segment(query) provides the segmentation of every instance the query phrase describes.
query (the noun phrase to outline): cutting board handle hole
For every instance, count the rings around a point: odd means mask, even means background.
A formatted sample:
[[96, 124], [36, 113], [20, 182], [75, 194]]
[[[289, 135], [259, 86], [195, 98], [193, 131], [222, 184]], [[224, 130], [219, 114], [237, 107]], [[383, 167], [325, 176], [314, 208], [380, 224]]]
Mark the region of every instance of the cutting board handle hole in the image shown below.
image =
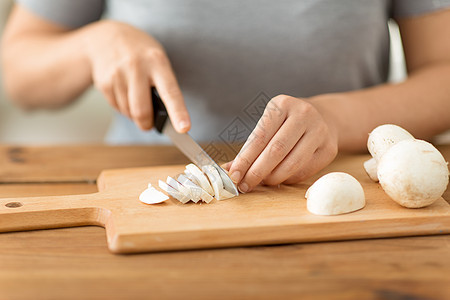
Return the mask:
[[20, 202], [11, 202], [7, 203], [4, 205], [8, 208], [17, 208], [22, 206], [24, 205]]

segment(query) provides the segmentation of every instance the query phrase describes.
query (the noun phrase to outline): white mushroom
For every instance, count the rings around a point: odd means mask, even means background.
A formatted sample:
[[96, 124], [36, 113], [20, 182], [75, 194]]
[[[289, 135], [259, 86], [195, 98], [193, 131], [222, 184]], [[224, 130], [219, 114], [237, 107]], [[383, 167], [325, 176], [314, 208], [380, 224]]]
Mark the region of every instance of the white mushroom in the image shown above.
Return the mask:
[[364, 168], [366, 172], [370, 179], [374, 181], [374, 182], [378, 182], [379, 181], [377, 175], [377, 161], [374, 159], [376, 158], [371, 158], [363, 163]]
[[205, 175], [196, 165], [192, 164], [188, 164], [186, 167], [186, 170], [195, 177], [199, 185], [208, 193], [212, 196], [214, 196], [214, 191], [208, 179]]
[[185, 176], [185, 175], [180, 174], [177, 179], [180, 183], [189, 188], [191, 192], [192, 200], [196, 203], [200, 200], [201, 200], [206, 203], [210, 203], [213, 199], [214, 198], [203, 189], [195, 182], [194, 181], [194, 177], [190, 174]]
[[445, 191], [447, 187], [449, 179], [449, 172], [447, 164], [443, 156], [434, 146], [427, 142], [420, 140], [403, 140], [390, 148], [381, 158], [378, 164], [378, 170], [377, 174], [381, 185], [385, 192], [395, 201], [401, 205], [410, 208], [418, 208], [430, 205], [436, 200], [440, 198]]
[[181, 193], [184, 197], [180, 198], [182, 199], [177, 198], [178, 200], [184, 204], [191, 200], [191, 196], [189, 188], [188, 188], [184, 186], [172, 177], [168, 176], [166, 182], [167, 184], [173, 188]]
[[311, 213], [319, 215], [334, 215], [352, 212], [360, 209], [365, 206], [365, 197], [363, 189], [360, 183], [353, 177], [347, 173], [337, 172], [333, 172], [325, 175], [318, 179], [307, 191], [305, 196], [307, 199], [307, 208]]
[[158, 183], [160, 188], [176, 199], [182, 203], [186, 203], [190, 200], [187, 196], [183, 194], [179, 191], [166, 183], [166, 182], [159, 180]]
[[184, 187], [188, 188], [190, 192], [189, 194], [190, 199], [195, 203], [197, 203], [199, 200], [200, 202], [202, 192], [201, 191], [202, 189], [197, 185], [188, 179], [185, 175], [181, 174], [177, 177], [177, 181], [183, 185]]
[[207, 165], [202, 168], [202, 171], [206, 174], [210, 181], [214, 191], [214, 195], [217, 200], [223, 200], [234, 197], [234, 195], [226, 190], [225, 191], [224, 186], [220, 175], [218, 171], [214, 166], [210, 165]]
[[202, 189], [202, 191], [201, 200], [206, 203], [209, 203], [215, 198], [212, 196]]
[[144, 203], [149, 204], [155, 204], [160, 203], [165, 201], [170, 198], [169, 197], [161, 192], [157, 190], [150, 184], [148, 184], [148, 188], [141, 193], [139, 197], [139, 200]]
[[215, 195], [217, 200], [222, 200], [235, 197], [235, 195], [227, 191], [224, 187], [219, 171], [215, 166], [211, 165], [204, 166], [202, 172], [195, 164], [189, 164], [184, 171], [184, 174], [177, 175], [176, 180], [168, 175], [166, 182], [160, 180], [159, 183], [160, 188], [167, 192], [171, 196], [175, 198], [184, 204], [191, 200], [197, 204], [201, 199], [204, 203], [209, 203], [213, 200]]
[[373, 158], [365, 162], [364, 163], [364, 168], [370, 179], [375, 182], [379, 182], [377, 175], [377, 165], [382, 156], [394, 145], [400, 141], [404, 140], [415, 139], [409, 132], [402, 128], [396, 125], [390, 124], [386, 124], [376, 127], [369, 135], [367, 146], [369, 151]]
[[190, 172], [186, 169], [184, 171], [185, 176], [194, 183], [200, 186], [200, 184], [197, 178]]
[[388, 124], [377, 126], [369, 135], [367, 146], [369, 151], [373, 158], [378, 162], [384, 154], [388, 151], [390, 147], [403, 140], [410, 140], [415, 139], [409, 132], [402, 128], [396, 125]]

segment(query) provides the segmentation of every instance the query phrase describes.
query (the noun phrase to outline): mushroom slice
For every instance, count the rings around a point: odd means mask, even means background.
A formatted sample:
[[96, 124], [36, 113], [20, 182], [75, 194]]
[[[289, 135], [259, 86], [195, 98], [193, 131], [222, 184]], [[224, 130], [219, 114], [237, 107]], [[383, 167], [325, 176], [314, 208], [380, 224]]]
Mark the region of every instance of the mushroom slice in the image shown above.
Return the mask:
[[218, 172], [212, 165], [205, 165], [207, 166], [203, 166], [202, 171], [205, 173], [209, 180], [211, 184], [214, 191], [214, 195], [217, 200], [221, 200], [221, 198], [220, 191], [223, 190], [223, 183], [219, 173]]
[[174, 188], [181, 193], [181, 194], [185, 197], [181, 199], [183, 200], [177, 199], [184, 204], [191, 200], [190, 190], [186, 187], [173, 178], [169, 176], [168, 175], [166, 182], [169, 185]]
[[334, 215], [352, 212], [360, 209], [365, 206], [365, 197], [363, 189], [360, 183], [353, 177], [347, 173], [337, 172], [332, 172], [321, 177], [308, 189], [305, 196], [307, 199], [307, 208], [311, 213], [319, 215]]
[[202, 191], [202, 193], [200, 197], [201, 200], [206, 203], [209, 203], [215, 198], [209, 194], [203, 189], [201, 187], [194, 175], [193, 175], [186, 170], [184, 170], [184, 174], [185, 174], [187, 179], [189, 179], [193, 183], [199, 187]]
[[371, 158], [363, 163], [364, 168], [367, 174], [372, 181], [376, 182], [380, 181], [378, 180], [377, 171], [377, 160], [376, 162], [375, 158]]
[[236, 196], [225, 189], [221, 189], [219, 193], [220, 193], [220, 199], [218, 200], [223, 200], [235, 197]]
[[184, 171], [185, 176], [194, 183], [200, 186], [200, 184], [196, 177], [190, 172], [186, 169]]
[[[180, 181], [184, 186], [189, 187], [190, 190], [191, 188], [191, 194], [197, 195], [198, 199], [197, 201], [193, 200], [195, 201], [193, 202], [198, 202], [198, 200], [201, 200], [206, 203], [210, 203], [214, 198], [192, 180], [193, 176], [192, 175], [188, 175], [184, 176], [185, 175], [182, 175], [178, 176], [178, 181]], [[192, 176], [191, 178], [189, 177]]]
[[163, 202], [169, 199], [169, 197], [161, 192], [157, 190], [150, 184], [148, 184], [148, 188], [141, 193], [139, 197], [139, 200], [144, 203], [149, 204], [155, 204]]
[[186, 166], [186, 170], [194, 176], [201, 187], [208, 193], [212, 196], [214, 196], [214, 191], [208, 179], [202, 171], [195, 165], [191, 163]]
[[158, 183], [160, 188], [166, 192], [171, 196], [176, 199], [182, 203], [187, 203], [190, 199], [186, 197], [186, 196], [176, 189], [169, 185], [165, 182], [161, 180], [159, 180]]
[[214, 166], [211, 165], [207, 165], [203, 167], [203, 171], [208, 177], [214, 190], [215, 198], [218, 200], [223, 200], [234, 197], [234, 195], [224, 189], [224, 186], [220, 175], [218, 171]]
[[203, 192], [201, 196], [201, 200], [206, 203], [209, 203], [215, 198], [208, 193], [202, 189], [203, 191]]
[[181, 183], [184, 187], [188, 188], [190, 192], [190, 198], [191, 198], [193, 202], [198, 203], [196, 202], [200, 201], [203, 189], [196, 184], [194, 183], [185, 176], [182, 174], [181, 174], [177, 177], [177, 181]]
[[227, 190], [225, 185], [219, 172], [218, 167], [219, 166], [213, 166], [219, 176], [220, 179], [222, 183], [223, 188], [219, 191], [220, 196], [220, 200], [223, 200], [235, 197], [236, 195], [232, 193]]

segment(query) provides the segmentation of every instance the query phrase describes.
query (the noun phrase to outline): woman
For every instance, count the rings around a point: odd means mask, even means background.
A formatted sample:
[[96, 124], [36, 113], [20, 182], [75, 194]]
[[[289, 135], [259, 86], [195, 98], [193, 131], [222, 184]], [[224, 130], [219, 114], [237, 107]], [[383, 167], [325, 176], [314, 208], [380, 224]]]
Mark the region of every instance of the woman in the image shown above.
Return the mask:
[[[26, 107], [50, 107], [64, 105], [73, 100], [92, 84], [101, 90], [108, 101], [119, 112], [108, 137], [111, 142], [156, 142], [164, 140], [152, 131], [152, 110], [149, 92], [151, 86], [155, 86], [163, 99], [175, 128], [180, 132], [190, 131], [196, 140], [212, 141], [231, 123], [237, 120], [243, 127], [254, 128], [241, 151], [227, 167], [242, 192], [251, 191], [258, 183], [273, 184], [299, 182], [319, 171], [333, 160], [338, 151], [359, 151], [364, 150], [368, 132], [382, 123], [395, 123], [405, 128], [417, 137], [426, 139], [450, 128], [450, 27], [450, 1], [386, 0], [247, 1], [235, 3], [200, 0], [161, 1], [157, 0], [73, 0], [20, 0], [14, 8], [4, 35], [2, 56], [6, 89], [17, 103]], [[409, 76], [403, 83], [387, 84], [389, 45], [387, 21], [391, 16], [398, 22], [402, 36]], [[272, 97], [257, 124], [249, 125], [256, 114], [248, 112], [262, 94]]]

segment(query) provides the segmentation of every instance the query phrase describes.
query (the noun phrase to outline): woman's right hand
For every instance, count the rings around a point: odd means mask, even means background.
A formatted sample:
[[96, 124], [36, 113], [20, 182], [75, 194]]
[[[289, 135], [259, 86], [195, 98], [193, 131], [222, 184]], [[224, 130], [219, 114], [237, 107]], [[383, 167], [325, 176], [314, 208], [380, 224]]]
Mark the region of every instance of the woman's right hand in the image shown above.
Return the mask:
[[111, 105], [121, 113], [134, 121], [139, 128], [146, 130], [153, 128], [153, 111], [150, 90], [152, 86], [156, 87], [167, 109], [170, 118], [176, 130], [182, 133], [187, 132], [190, 128], [190, 120], [182, 94], [168, 58], [161, 44], [148, 34], [129, 25], [115, 21], [104, 20], [88, 25], [91, 27], [85, 41], [86, 47], [86, 57], [90, 63], [93, 83], [104, 95]]

